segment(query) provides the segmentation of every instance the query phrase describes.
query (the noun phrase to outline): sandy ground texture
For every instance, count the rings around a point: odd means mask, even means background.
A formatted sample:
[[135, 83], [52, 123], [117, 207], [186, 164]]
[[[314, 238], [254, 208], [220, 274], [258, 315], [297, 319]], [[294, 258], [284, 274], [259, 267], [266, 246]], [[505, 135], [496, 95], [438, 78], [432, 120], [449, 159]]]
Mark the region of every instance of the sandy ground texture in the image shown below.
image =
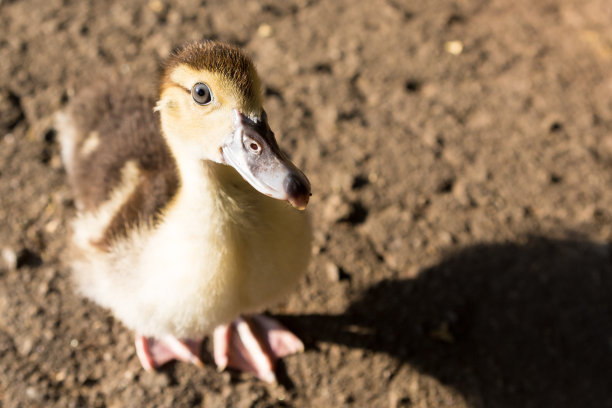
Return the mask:
[[[0, 395], [1, 407], [192, 407], [612, 407], [612, 27], [612, 3], [608, 0], [380, 0], [166, 1], [1, 0], [0, 5]], [[176, 44], [199, 38], [216, 38], [238, 43], [252, 55], [265, 85], [266, 110], [282, 146], [307, 173], [315, 189], [310, 208], [315, 224], [314, 261], [299, 289], [271, 311], [306, 341], [306, 352], [284, 359], [279, 384], [267, 385], [247, 375], [215, 371], [207, 342], [204, 369], [173, 363], [157, 373], [143, 372], [134, 353], [132, 334], [106, 311], [74, 293], [64, 253], [74, 210], [51, 117], [84, 88], [116, 76], [133, 82], [143, 93], [154, 94], [158, 63]]]

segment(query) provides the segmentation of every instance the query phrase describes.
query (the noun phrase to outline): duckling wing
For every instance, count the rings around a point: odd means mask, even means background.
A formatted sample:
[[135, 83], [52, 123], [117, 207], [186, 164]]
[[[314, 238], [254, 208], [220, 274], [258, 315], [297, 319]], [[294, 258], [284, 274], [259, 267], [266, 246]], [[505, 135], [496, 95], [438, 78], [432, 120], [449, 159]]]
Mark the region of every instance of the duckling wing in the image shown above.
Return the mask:
[[73, 100], [67, 110], [58, 116], [58, 126], [62, 148], [62, 155], [75, 196], [76, 205], [82, 212], [93, 213], [105, 206], [112, 207], [112, 213], [107, 217], [105, 229], [99, 244], [108, 245], [111, 238], [124, 235], [133, 227], [142, 222], [155, 222], [163, 209], [176, 193], [178, 186], [178, 175], [175, 162], [160, 131], [158, 116], [153, 111], [153, 102], [121, 84], [115, 84], [104, 89], [92, 88], [84, 91]]

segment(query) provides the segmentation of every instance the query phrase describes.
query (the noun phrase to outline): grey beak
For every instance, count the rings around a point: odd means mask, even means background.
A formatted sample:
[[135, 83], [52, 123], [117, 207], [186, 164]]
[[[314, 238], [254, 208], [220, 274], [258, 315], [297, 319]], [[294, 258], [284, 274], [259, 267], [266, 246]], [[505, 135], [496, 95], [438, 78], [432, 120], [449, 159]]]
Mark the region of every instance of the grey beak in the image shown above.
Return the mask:
[[242, 177], [258, 191], [273, 198], [287, 201], [296, 208], [302, 210], [306, 208], [309, 200], [311, 190], [310, 183], [306, 177], [280, 150], [273, 133], [269, 127], [266, 115], [264, 111], [260, 119], [253, 120], [234, 109], [234, 131], [230, 139], [222, 147], [223, 157], [227, 164], [235, 168]]

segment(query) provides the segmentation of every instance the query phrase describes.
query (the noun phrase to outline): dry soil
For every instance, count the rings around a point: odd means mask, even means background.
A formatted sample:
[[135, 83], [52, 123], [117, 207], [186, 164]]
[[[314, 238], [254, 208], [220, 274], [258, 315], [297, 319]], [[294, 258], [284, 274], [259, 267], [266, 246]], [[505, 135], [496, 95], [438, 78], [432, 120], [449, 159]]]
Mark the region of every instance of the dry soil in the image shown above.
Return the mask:
[[[0, 407], [192, 407], [612, 407], [612, 101], [612, 3], [608, 0], [379, 0], [151, 1], [0, 0], [0, 372]], [[64, 255], [74, 207], [62, 165], [52, 118], [79, 90], [117, 76], [131, 81], [145, 93], [154, 93], [159, 62], [176, 44], [199, 38], [216, 38], [242, 45], [254, 59], [265, 86], [266, 109], [281, 145], [308, 174], [315, 189], [310, 208], [316, 228], [312, 267], [298, 289], [284, 303], [270, 310], [305, 340], [306, 352], [283, 360], [279, 384], [268, 385], [247, 375], [215, 371], [206, 344], [205, 369], [174, 363], [155, 373], [143, 372], [134, 353], [132, 334], [106, 311], [74, 293]]]

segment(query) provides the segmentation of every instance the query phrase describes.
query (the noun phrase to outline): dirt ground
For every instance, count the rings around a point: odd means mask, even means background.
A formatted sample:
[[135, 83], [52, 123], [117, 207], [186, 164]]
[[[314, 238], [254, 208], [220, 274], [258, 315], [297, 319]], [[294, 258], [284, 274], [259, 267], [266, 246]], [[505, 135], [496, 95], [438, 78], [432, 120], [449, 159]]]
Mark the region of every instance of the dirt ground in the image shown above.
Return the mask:
[[[184, 1], [0, 0], [0, 382], [0, 407], [274, 407], [612, 407], [612, 3], [608, 0], [403, 0], [371, 1], [347, 0]], [[156, 374], [143, 372], [135, 355], [132, 334], [104, 310], [75, 294], [63, 255], [74, 210], [51, 117], [82, 88], [118, 75], [153, 95], [159, 61], [177, 44], [198, 38], [218, 38], [240, 44], [253, 56], [265, 86], [266, 110], [282, 146], [307, 173], [315, 189], [310, 208], [315, 228], [314, 258], [307, 277], [286, 302], [270, 310], [306, 341], [306, 352], [283, 360], [279, 384], [268, 385], [247, 375], [215, 371], [207, 344], [206, 368], [173, 363]]]

